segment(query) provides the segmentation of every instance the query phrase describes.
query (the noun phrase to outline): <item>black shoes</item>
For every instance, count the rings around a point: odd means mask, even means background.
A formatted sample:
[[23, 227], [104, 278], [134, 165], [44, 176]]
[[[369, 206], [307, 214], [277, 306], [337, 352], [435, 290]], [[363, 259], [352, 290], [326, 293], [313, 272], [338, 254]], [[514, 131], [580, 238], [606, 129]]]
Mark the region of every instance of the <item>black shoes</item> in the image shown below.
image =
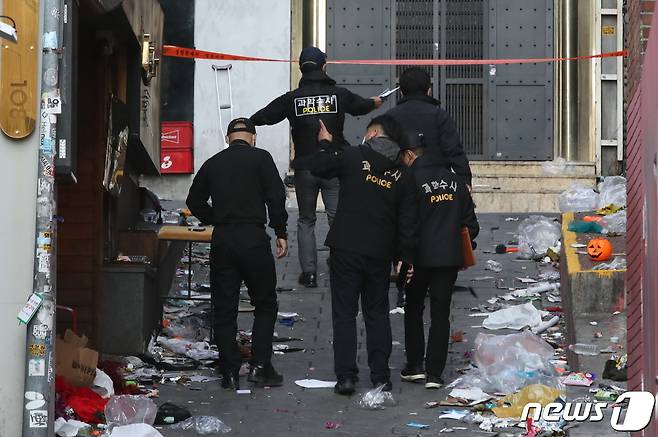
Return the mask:
[[438, 389], [442, 387], [445, 384], [442, 378], [430, 375], [427, 375], [425, 386], [426, 389]]
[[381, 386], [383, 386], [382, 391], [387, 392], [393, 391], [392, 390], [392, 384], [390, 380], [389, 378], [389, 380], [381, 381], [372, 381], [373, 387], [373, 388], [377, 388]]
[[239, 377], [239, 372], [227, 372], [222, 374], [222, 380], [221, 385], [223, 389], [230, 390], [240, 390]]
[[344, 395], [348, 396], [354, 394], [355, 390], [355, 385], [356, 381], [352, 378], [347, 377], [345, 378], [338, 378], [338, 381], [334, 388], [334, 392], [337, 394]]
[[317, 280], [316, 273], [314, 272], [305, 272], [300, 275], [299, 280], [299, 284], [304, 286], [307, 288], [317, 288]]
[[402, 381], [407, 382], [415, 382], [426, 379], [426, 376], [422, 366], [411, 366], [407, 364], [401, 372], [400, 376]]
[[283, 386], [283, 376], [277, 372], [271, 364], [267, 366], [252, 366], [248, 376], [248, 381], [256, 384], [261, 386], [274, 387]]

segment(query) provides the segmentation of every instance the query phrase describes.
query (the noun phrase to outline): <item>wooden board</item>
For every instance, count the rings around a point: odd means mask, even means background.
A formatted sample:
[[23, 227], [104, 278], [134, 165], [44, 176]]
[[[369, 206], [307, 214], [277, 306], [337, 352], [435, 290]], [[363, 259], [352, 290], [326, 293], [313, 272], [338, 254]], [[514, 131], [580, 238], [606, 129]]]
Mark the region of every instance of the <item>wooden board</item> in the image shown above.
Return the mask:
[[0, 40], [0, 128], [7, 136], [17, 139], [27, 138], [35, 129], [37, 116], [38, 99], [37, 95], [39, 87], [37, 71], [40, 51], [40, 45], [38, 40], [39, 26], [39, 0], [10, 0], [3, 2], [4, 6], [0, 15], [8, 16], [15, 20], [18, 37], [18, 43]]
[[203, 231], [195, 231], [190, 228], [183, 226], [162, 226], [158, 234], [158, 239], [162, 240], [179, 241], [204, 242], [210, 242], [212, 238], [213, 227], [206, 226]]

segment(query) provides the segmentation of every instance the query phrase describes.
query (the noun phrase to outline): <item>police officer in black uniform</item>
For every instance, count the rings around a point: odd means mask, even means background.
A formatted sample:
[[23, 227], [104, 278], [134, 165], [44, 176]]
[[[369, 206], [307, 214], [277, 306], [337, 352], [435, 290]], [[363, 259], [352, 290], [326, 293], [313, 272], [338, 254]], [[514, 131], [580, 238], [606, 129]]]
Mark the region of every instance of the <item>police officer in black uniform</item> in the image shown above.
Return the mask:
[[334, 365], [337, 378], [336, 393], [347, 395], [354, 393], [358, 370], [356, 362], [357, 344], [356, 319], [359, 308], [359, 296], [366, 328], [368, 360], [371, 381], [374, 386], [384, 385], [385, 390], [391, 391], [389, 360], [392, 344], [391, 329], [389, 317], [389, 294], [391, 262], [396, 257], [412, 265], [416, 243], [417, 212], [415, 184], [412, 177], [406, 173], [398, 157], [399, 147], [396, 142], [399, 135], [399, 126], [392, 117], [384, 115], [374, 118], [369, 124], [364, 144], [343, 150], [340, 144], [333, 143], [331, 134], [322, 126], [319, 136], [321, 140], [321, 152], [314, 157], [312, 168], [313, 174], [325, 178], [339, 177], [340, 183], [340, 197], [334, 222], [325, 241], [331, 250], [330, 281], [332, 296], [332, 314], [334, 338]]
[[335, 147], [342, 148], [347, 145], [343, 135], [343, 129], [346, 113], [353, 115], [364, 115], [381, 106], [382, 100], [378, 97], [365, 99], [344, 88], [336, 86], [336, 82], [325, 73], [326, 55], [316, 47], [308, 47], [301, 51], [299, 62], [303, 75], [298, 88], [279, 97], [250, 117], [256, 125], [273, 125], [287, 118], [290, 122], [295, 151], [295, 158], [292, 163], [299, 214], [298, 225], [299, 259], [302, 271], [299, 280], [300, 284], [310, 288], [317, 287], [317, 253], [315, 232], [316, 212], [318, 193], [322, 195], [330, 226], [332, 225], [338, 200], [338, 183], [336, 179], [327, 180], [314, 177], [310, 171], [310, 159], [319, 150], [318, 139], [318, 120], [322, 120], [333, 137]]
[[[451, 298], [458, 272], [464, 265], [463, 243], [461, 229], [467, 226], [472, 240], [478, 235], [479, 227], [470, 192], [464, 181], [449, 169], [439, 153], [425, 149], [423, 141], [404, 141], [401, 158], [406, 165], [411, 167], [415, 180], [416, 190], [419, 196], [419, 243], [415, 261], [413, 277], [406, 288], [405, 325], [405, 343], [407, 364], [401, 372], [401, 380], [411, 382], [425, 380], [425, 387], [429, 389], [440, 388], [443, 383], [441, 377], [446, 361], [450, 331], [450, 314]], [[426, 352], [424, 334], [423, 313], [428, 292], [430, 296], [431, 323]], [[416, 144], [415, 149], [408, 146]]]
[[431, 96], [432, 83], [429, 74], [423, 69], [416, 67], [412, 67], [405, 70], [398, 80], [403, 98], [398, 101], [396, 106], [388, 111], [387, 114], [393, 116], [399, 123], [404, 131], [422, 133], [428, 148], [428, 154], [437, 149], [441, 153], [447, 166], [453, 169], [470, 188], [472, 176], [469, 162], [464, 152], [456, 124], [450, 115], [439, 106], [439, 102]]
[[[203, 164], [195, 177], [186, 202], [194, 215], [204, 223], [214, 225], [210, 257], [210, 280], [214, 306], [214, 330], [219, 353], [223, 388], [239, 390], [239, 370], [241, 366], [241, 355], [236, 342], [238, 306], [241, 283], [245, 281], [254, 309], [251, 369], [248, 378], [249, 382], [269, 386], [281, 386], [283, 379], [271, 365], [273, 331], [277, 315], [276, 274], [269, 238], [265, 229], [268, 213], [270, 226], [276, 234], [276, 255], [279, 259], [287, 254], [287, 213], [285, 209], [285, 189], [270, 153], [255, 147], [256, 130], [252, 120], [239, 117], [230, 123], [227, 130], [229, 147], [213, 156]], [[212, 206], [207, 203], [210, 197]]]

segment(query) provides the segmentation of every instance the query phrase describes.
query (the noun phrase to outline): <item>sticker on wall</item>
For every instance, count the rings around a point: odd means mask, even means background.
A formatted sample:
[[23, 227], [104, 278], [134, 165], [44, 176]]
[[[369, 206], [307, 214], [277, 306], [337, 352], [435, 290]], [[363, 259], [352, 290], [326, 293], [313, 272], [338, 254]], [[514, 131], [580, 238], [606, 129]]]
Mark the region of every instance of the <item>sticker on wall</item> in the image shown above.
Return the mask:
[[33, 328], [33, 336], [38, 339], [45, 340], [48, 334], [49, 328], [47, 325], [43, 324], [38, 324], [40, 325], [34, 325]]
[[25, 394], [25, 398], [28, 402], [26, 403], [25, 408], [29, 410], [35, 410], [44, 406], [46, 402], [44, 398], [43, 394], [33, 391], [26, 391]]
[[45, 156], [41, 156], [40, 159], [42, 174], [44, 177], [49, 178], [53, 178], [54, 176], [54, 167]]
[[49, 300], [50, 301], [44, 301], [36, 315], [36, 319], [42, 324], [44, 324], [51, 328], [52, 328], [53, 324], [54, 306], [53, 302]]
[[42, 344], [30, 344], [28, 347], [28, 351], [31, 356], [36, 357], [44, 357], [46, 353], [46, 346]]
[[66, 159], [67, 157], [67, 140], [65, 139], [60, 139], [59, 142], [59, 151], [58, 155], [59, 159]]
[[48, 425], [48, 410], [33, 410], [29, 412], [29, 428], [46, 428]]
[[28, 365], [28, 376], [41, 377], [45, 376], [46, 372], [46, 364], [44, 358], [34, 358], [29, 360]]
[[55, 90], [51, 92], [44, 95], [44, 112], [47, 114], [62, 114], [62, 102], [60, 96], [60, 90]]
[[41, 306], [43, 302], [43, 298], [40, 294], [36, 293], [32, 293], [32, 294], [25, 305], [19, 313], [17, 317], [20, 323], [27, 324], [34, 316], [37, 312]]
[[39, 254], [38, 263], [38, 272], [40, 273], [44, 273], [48, 277], [50, 273], [50, 262], [51, 254], [49, 253], [43, 252]]

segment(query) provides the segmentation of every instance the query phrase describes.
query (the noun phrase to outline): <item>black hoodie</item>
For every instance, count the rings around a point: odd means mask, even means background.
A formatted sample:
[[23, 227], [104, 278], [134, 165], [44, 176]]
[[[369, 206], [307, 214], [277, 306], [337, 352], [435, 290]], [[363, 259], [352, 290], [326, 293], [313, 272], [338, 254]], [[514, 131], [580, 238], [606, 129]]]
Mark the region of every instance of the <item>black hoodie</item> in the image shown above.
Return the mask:
[[334, 138], [333, 143], [340, 148], [348, 145], [343, 137], [343, 130], [346, 113], [353, 115], [364, 115], [374, 110], [374, 100], [367, 98], [363, 98], [344, 88], [336, 86], [336, 82], [332, 79], [322, 70], [315, 70], [303, 75], [298, 88], [279, 97], [251, 116], [251, 120], [257, 125], [270, 125], [277, 124], [286, 118], [290, 121], [292, 137], [295, 147], [295, 158], [292, 164], [293, 169], [310, 169], [310, 159], [319, 149], [318, 137], [319, 127], [320, 118]]
[[423, 133], [425, 141], [431, 154], [432, 148], [439, 148], [448, 165], [459, 175], [466, 184], [471, 185], [472, 176], [469, 163], [462, 145], [457, 127], [451, 116], [439, 106], [439, 101], [427, 95], [410, 95], [399, 100], [396, 106], [386, 113], [394, 117], [405, 131], [419, 132]]
[[389, 260], [398, 259], [413, 264], [417, 242], [417, 230], [418, 194], [413, 176], [404, 169], [397, 158], [399, 151], [398, 145], [388, 138], [378, 137], [356, 147], [349, 147], [343, 151], [333, 143], [325, 141], [321, 143], [322, 151], [313, 157], [311, 169], [314, 175], [324, 178], [338, 177], [340, 181], [339, 200], [335, 217], [326, 240], [326, 245], [332, 248], [345, 250], [379, 259]]

